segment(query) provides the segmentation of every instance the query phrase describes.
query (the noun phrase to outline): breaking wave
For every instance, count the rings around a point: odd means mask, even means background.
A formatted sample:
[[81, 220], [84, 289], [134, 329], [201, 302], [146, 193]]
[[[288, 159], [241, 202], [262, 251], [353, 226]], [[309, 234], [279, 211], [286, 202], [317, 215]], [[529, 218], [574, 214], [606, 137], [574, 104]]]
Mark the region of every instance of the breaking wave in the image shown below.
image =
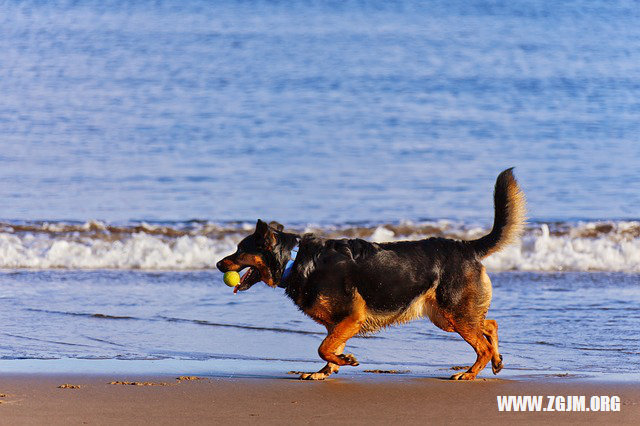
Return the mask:
[[[63, 222], [0, 222], [0, 268], [7, 269], [116, 269], [183, 270], [211, 269], [219, 258], [235, 250], [236, 243], [253, 229], [253, 224], [240, 222], [222, 223], [195, 221], [152, 224], [145, 222], [117, 225], [96, 221], [83, 223]], [[640, 221], [601, 221], [597, 222], [569, 222], [533, 223], [528, 226], [521, 242], [487, 258], [484, 262], [490, 271], [599, 271], [640, 272]], [[487, 228], [443, 220], [417, 223], [375, 224], [323, 226], [306, 225], [292, 226], [294, 232], [314, 232], [330, 238], [361, 238], [377, 242], [421, 239], [435, 236], [462, 239], [474, 239], [488, 232]]]

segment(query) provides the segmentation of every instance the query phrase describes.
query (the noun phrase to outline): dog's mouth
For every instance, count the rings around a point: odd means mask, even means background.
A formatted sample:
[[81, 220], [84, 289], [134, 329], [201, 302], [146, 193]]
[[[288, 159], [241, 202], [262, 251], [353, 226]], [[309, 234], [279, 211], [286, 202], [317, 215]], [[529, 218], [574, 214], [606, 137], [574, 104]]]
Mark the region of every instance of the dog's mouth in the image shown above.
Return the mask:
[[249, 289], [253, 285], [261, 280], [261, 276], [259, 270], [254, 267], [248, 267], [245, 273], [240, 277], [240, 282], [234, 289], [234, 293], [237, 293], [239, 291], [245, 291]]

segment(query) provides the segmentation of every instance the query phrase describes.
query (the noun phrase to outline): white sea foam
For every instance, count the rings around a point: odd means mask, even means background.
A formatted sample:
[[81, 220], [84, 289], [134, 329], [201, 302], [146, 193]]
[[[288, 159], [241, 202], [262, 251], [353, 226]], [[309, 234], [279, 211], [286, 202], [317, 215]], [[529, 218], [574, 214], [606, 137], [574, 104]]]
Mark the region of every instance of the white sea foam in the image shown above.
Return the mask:
[[521, 243], [507, 248], [501, 252], [487, 258], [484, 263], [489, 270], [501, 271], [506, 270], [541, 271], [605, 271], [640, 272], [640, 238], [627, 238], [618, 233], [608, 234], [595, 237], [575, 237], [571, 235], [580, 232], [572, 232], [568, 235], [554, 236], [550, 234], [548, 225], [542, 224], [540, 228], [540, 232], [528, 233], [524, 236]]
[[123, 240], [108, 241], [108, 240], [87, 238], [77, 241], [60, 238], [39, 238], [30, 233], [22, 237], [4, 233], [0, 235], [0, 268], [25, 268], [44, 269], [55, 268], [78, 269], [175, 269], [179, 270], [211, 268], [224, 255], [230, 253], [237, 242], [234, 238], [229, 237], [214, 239], [203, 236], [183, 236], [173, 239], [168, 239], [143, 233], [136, 233]]
[[[502, 251], [487, 258], [483, 262], [489, 271], [599, 271], [640, 272], [640, 222], [591, 222], [573, 225], [552, 234], [547, 223], [529, 228], [519, 243], [509, 246]], [[406, 239], [401, 236], [397, 236], [387, 228], [379, 225], [370, 238], [374, 242], [386, 242]], [[462, 239], [470, 239], [478, 237], [487, 231], [480, 228], [459, 229], [455, 236]], [[424, 238], [423, 234], [411, 234], [408, 239]]]
[[[144, 224], [117, 226], [94, 221], [81, 224], [56, 223], [0, 224], [0, 268], [7, 269], [23, 268], [32, 269], [62, 268], [67, 269], [134, 269], [157, 270], [193, 270], [214, 268], [217, 260], [234, 251], [236, 244], [252, 229], [250, 224], [223, 225], [206, 223], [187, 223], [175, 225]], [[490, 271], [605, 271], [640, 272], [640, 222], [610, 222], [564, 223], [530, 225], [520, 243], [508, 247], [483, 261]], [[314, 231], [329, 237], [358, 237], [377, 242], [420, 239], [432, 236], [441, 236], [460, 239], [474, 239], [486, 233], [486, 229], [443, 221], [426, 223], [345, 227], [300, 226], [297, 232]]]

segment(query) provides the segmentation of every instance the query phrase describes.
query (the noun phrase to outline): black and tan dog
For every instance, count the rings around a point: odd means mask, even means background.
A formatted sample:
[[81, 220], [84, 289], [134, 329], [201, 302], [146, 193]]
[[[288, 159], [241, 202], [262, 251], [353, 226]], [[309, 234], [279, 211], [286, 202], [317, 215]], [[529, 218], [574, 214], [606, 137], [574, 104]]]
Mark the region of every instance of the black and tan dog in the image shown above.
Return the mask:
[[[438, 327], [449, 332], [456, 332], [473, 347], [477, 355], [476, 361], [467, 371], [453, 375], [452, 379], [472, 381], [491, 359], [494, 375], [504, 367], [498, 348], [497, 322], [486, 318], [492, 295], [491, 282], [480, 261], [515, 240], [522, 230], [525, 218], [525, 199], [512, 173], [508, 168], [497, 177], [494, 194], [495, 216], [492, 232], [476, 240], [463, 241], [441, 238], [385, 243], [372, 243], [359, 239], [321, 239], [311, 234], [299, 235], [283, 231], [283, 226], [275, 222], [268, 224], [258, 219], [255, 232], [240, 242], [235, 253], [219, 261], [216, 267], [223, 272], [247, 269], [235, 290], [246, 290], [260, 280], [272, 287], [284, 287], [286, 293], [302, 311], [327, 328], [328, 334], [318, 349], [319, 356], [328, 363], [320, 371], [301, 375], [302, 379], [321, 380], [338, 371], [340, 365], [359, 365], [354, 355], [342, 353], [347, 340], [359, 333], [370, 333], [392, 324], [402, 323], [426, 316]], [[293, 265], [289, 262], [296, 245], [299, 251]], [[290, 266], [284, 274], [288, 261]]]

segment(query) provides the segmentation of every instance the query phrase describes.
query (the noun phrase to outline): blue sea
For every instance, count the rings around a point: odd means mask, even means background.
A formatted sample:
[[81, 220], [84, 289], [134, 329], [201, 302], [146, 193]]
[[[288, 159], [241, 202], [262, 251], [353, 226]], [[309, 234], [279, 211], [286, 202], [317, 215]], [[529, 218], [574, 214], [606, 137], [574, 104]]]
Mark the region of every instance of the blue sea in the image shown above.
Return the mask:
[[[121, 369], [182, 371], [203, 374], [283, 374], [290, 370], [314, 370], [322, 365], [315, 352], [325, 330], [301, 314], [282, 292], [258, 285], [234, 297], [213, 265], [252, 229], [256, 219], [277, 220], [291, 230], [382, 242], [437, 236], [470, 240], [488, 231], [493, 220], [492, 189], [498, 172], [512, 166], [528, 200], [529, 222], [521, 242], [485, 260], [495, 289], [489, 317], [499, 322], [506, 377], [637, 377], [640, 360], [640, 22], [640, 7], [636, 1], [231, 1], [140, 1], [0, 1], [0, 371], [41, 371]], [[448, 376], [452, 365], [469, 365], [476, 357], [466, 342], [423, 321], [350, 341], [347, 349], [358, 356], [362, 367], [343, 370], [357, 374], [368, 368], [407, 370], [422, 376]]]

